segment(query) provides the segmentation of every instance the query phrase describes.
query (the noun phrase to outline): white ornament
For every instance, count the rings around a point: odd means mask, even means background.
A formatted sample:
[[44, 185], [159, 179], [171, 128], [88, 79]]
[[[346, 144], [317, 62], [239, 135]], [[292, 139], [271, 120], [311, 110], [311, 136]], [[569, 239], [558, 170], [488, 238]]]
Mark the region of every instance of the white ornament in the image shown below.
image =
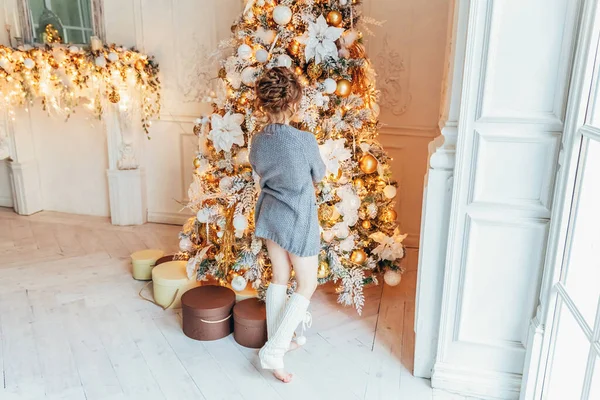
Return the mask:
[[29, 69], [33, 69], [35, 67], [35, 63], [32, 59], [28, 58], [25, 58], [23, 62], [25, 68]]
[[328, 243], [332, 241], [335, 236], [335, 232], [334, 232], [331, 230], [325, 230], [327, 231], [323, 231], [323, 240]]
[[119, 58], [118, 54], [115, 52], [109, 52], [107, 56], [108, 60], [112, 62], [116, 62]]
[[353, 248], [354, 250], [355, 244], [354, 235], [350, 235], [339, 244], [340, 251], [341, 250], [346, 252], [350, 252]]
[[291, 57], [286, 54], [282, 54], [278, 56], [277, 61], [277, 65], [280, 67], [290, 68], [292, 65], [292, 61]]
[[349, 235], [349, 230], [348, 226], [343, 223], [337, 223], [333, 228], [335, 231], [336, 236], [341, 239], [346, 239]]
[[401, 282], [402, 276], [400, 272], [392, 270], [387, 270], [384, 274], [384, 282], [390, 286], [396, 286]]
[[256, 30], [256, 31], [254, 35], [256, 38], [265, 44], [269, 45], [273, 42], [276, 36], [276, 35], [275, 31], [271, 30], [267, 30], [262, 27], [261, 27]]
[[202, 208], [202, 209], [198, 211], [196, 216], [197, 220], [201, 223], [206, 223], [208, 222], [211, 215], [211, 209], [209, 208]]
[[233, 144], [236, 144], [242, 146], [244, 143], [244, 134], [241, 128], [241, 125], [244, 121], [244, 114], [233, 114], [229, 112], [223, 116], [214, 113], [211, 118], [211, 130], [208, 135], [208, 138], [213, 141], [213, 144], [217, 152], [222, 151], [229, 152]]
[[267, 61], [268, 59], [268, 55], [269, 55], [268, 51], [262, 48], [260, 49], [258, 49], [255, 53], [255, 57], [257, 61], [263, 63]]
[[327, 94], [332, 94], [336, 91], [337, 87], [337, 83], [334, 79], [330, 78], [328, 78], [323, 81], [323, 92]]
[[338, 50], [335, 41], [339, 39], [344, 31], [345, 29], [329, 26], [323, 15], [320, 15], [315, 22], [309, 22], [308, 32], [303, 37], [301, 41], [306, 45], [305, 50], [305, 54], [306, 62], [314, 58], [316, 64], [319, 64], [329, 57], [336, 59], [338, 59]]
[[245, 44], [243, 44], [238, 47], [237, 53], [239, 57], [245, 60], [249, 59], [252, 55], [252, 49], [249, 45]]
[[345, 139], [328, 139], [321, 145], [319, 147], [320, 154], [324, 163], [325, 163], [327, 172], [337, 177], [341, 162], [350, 158], [352, 155], [349, 149], [345, 147]]
[[371, 103], [371, 109], [375, 118], [379, 117], [380, 113], [380, 106], [376, 103], [372, 102], [374, 103]]
[[236, 155], [233, 160], [233, 163], [237, 166], [243, 166], [249, 164], [249, 152], [247, 148], [243, 148], [239, 149]]
[[339, 0], [339, 4], [342, 6], [344, 6], [348, 4], [348, 0]]
[[232, 187], [233, 181], [232, 177], [226, 176], [222, 178], [221, 178], [219, 182], [219, 186], [220, 190], [224, 192], [228, 190]]
[[79, 52], [79, 48], [76, 46], [71, 46], [70, 45], [69, 50], [71, 53], [75, 53]]
[[179, 245], [179, 247], [181, 251], [185, 252], [189, 252], [192, 251], [193, 247], [193, 244], [189, 237], [184, 237], [180, 240]]
[[196, 259], [197, 258], [193, 257], [189, 259], [186, 265], [186, 270], [188, 278], [188, 279], [192, 279], [194, 274], [196, 270]]
[[338, 52], [338, 56], [341, 58], [348, 58], [350, 57], [350, 53], [348, 49], [344, 48], [340, 48]]
[[289, 23], [291, 21], [292, 17], [292, 10], [287, 6], [281, 5], [279, 5], [274, 8], [273, 13], [273, 18], [276, 23], [280, 25], [285, 25]]
[[95, 58], [95, 65], [99, 67], [105, 67], [107, 63], [105, 57], [101, 55]]
[[217, 233], [217, 237], [220, 238], [222, 238], [224, 236], [224, 232], [222, 231], [218, 231]]
[[248, 86], [254, 86], [256, 82], [257, 76], [256, 77], [257, 72], [257, 68], [253, 67], [247, 67], [242, 71], [241, 75], [241, 79], [244, 84]]
[[233, 225], [236, 230], [245, 230], [248, 226], [248, 221], [245, 215], [242, 214], [236, 215], [233, 220]]
[[242, 291], [246, 288], [247, 284], [247, 280], [242, 276], [238, 275], [239, 276], [234, 277], [231, 282], [231, 286], [233, 290], [238, 292]]
[[404, 257], [404, 247], [402, 244], [403, 240], [407, 237], [408, 234], [400, 235], [399, 228], [396, 228], [392, 236], [390, 237], [381, 232], [377, 232], [370, 235], [369, 238], [380, 244], [371, 253], [378, 255], [380, 260], [388, 260], [392, 261]]
[[334, 208], [338, 210], [343, 217], [344, 222], [347, 226], [351, 226], [355, 225], [358, 220], [358, 210], [360, 206], [360, 198], [355, 192], [351, 185], [345, 185], [337, 189], [336, 194], [341, 200], [340, 202], [336, 203]]
[[58, 47], [56, 47], [52, 49], [52, 55], [57, 63], [60, 63], [66, 59], [67, 57], [63, 49]]
[[384, 189], [383, 192], [385, 197], [389, 199], [391, 199], [395, 197], [397, 191], [395, 187], [391, 185], [387, 185]]

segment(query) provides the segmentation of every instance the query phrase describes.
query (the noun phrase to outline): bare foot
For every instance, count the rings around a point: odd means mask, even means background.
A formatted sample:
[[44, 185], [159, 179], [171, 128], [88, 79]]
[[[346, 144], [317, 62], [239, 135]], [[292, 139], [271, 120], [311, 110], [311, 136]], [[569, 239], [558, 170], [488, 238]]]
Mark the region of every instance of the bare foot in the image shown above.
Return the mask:
[[273, 370], [273, 374], [276, 378], [284, 383], [288, 383], [291, 382], [292, 378], [292, 374], [288, 373], [284, 370], [283, 370], [275, 369], [277, 370]]
[[290, 344], [290, 345], [287, 350], [287, 352], [290, 352], [295, 350], [301, 347], [297, 342], [293, 341]]

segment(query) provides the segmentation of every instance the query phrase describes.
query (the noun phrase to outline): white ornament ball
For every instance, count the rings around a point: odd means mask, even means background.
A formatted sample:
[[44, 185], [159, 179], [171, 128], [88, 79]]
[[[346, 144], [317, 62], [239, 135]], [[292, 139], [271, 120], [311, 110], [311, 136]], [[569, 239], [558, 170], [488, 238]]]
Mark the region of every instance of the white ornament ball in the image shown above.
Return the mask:
[[327, 94], [331, 94], [335, 92], [337, 88], [337, 84], [335, 80], [331, 78], [328, 78], [323, 81], [323, 86], [324, 88], [323, 92]]
[[323, 239], [328, 243], [332, 241], [335, 235], [335, 234], [332, 230], [328, 230], [323, 232]]
[[109, 54], [107, 56], [108, 60], [112, 62], [116, 62], [119, 58], [118, 54], [115, 52], [109, 52]]
[[384, 275], [384, 282], [390, 286], [396, 286], [401, 282], [402, 276], [400, 272], [392, 270], [387, 270]]
[[231, 286], [234, 291], [242, 291], [246, 288], [247, 284], [247, 280], [242, 276], [237, 275], [239, 276], [234, 277], [231, 282]]
[[204, 208], [198, 211], [196, 216], [198, 221], [201, 223], [206, 223], [209, 221], [210, 215], [210, 209], [206, 208]]
[[344, 48], [340, 48], [342, 49], [339, 49], [338, 54], [340, 58], [348, 58], [350, 57], [350, 53], [348, 49]]
[[243, 44], [238, 47], [237, 53], [239, 57], [245, 60], [249, 59], [252, 55], [252, 49], [248, 44]]
[[267, 50], [260, 48], [262, 49], [258, 49], [255, 53], [255, 57], [257, 61], [263, 63], [267, 61], [268, 60], [268, 56], [269, 54]]
[[264, 6], [265, 4], [265, 0], [257, 0], [257, 3], [256, 4], [260, 7]]
[[106, 60], [104, 56], [99, 56], [95, 58], [95, 65], [99, 67], [105, 67], [106, 65]]
[[292, 65], [292, 59], [286, 54], [282, 54], [278, 56], [277, 61], [277, 65], [280, 67], [290, 68]]
[[341, 239], [343, 239], [347, 238], [349, 234], [349, 230], [348, 227], [341, 225], [343, 226], [339, 226], [336, 230], [336, 236]]
[[241, 148], [237, 153], [233, 161], [235, 165], [240, 166], [247, 165], [249, 162], [249, 153], [247, 148]]
[[339, 0], [339, 4], [342, 6], [344, 6], [348, 4], [348, 0]]
[[375, 118], [379, 117], [380, 113], [380, 106], [376, 103], [371, 103], [371, 109]]
[[254, 67], [247, 67], [242, 71], [241, 76], [241, 78], [243, 83], [248, 86], [254, 86], [256, 82], [257, 76], [256, 78], [257, 69]]
[[179, 245], [179, 247], [181, 251], [185, 252], [189, 252], [192, 251], [193, 247], [193, 244], [189, 237], [184, 237], [180, 240]]
[[289, 23], [291, 21], [292, 17], [292, 13], [291, 9], [287, 6], [283, 5], [279, 5], [274, 8], [273, 13], [273, 18], [276, 23], [280, 25], [285, 25]]
[[305, 336], [303, 335], [296, 338], [296, 343], [300, 346], [304, 346], [306, 344], [307, 340]]
[[75, 53], [79, 52], [79, 48], [76, 46], [71, 46], [70, 45], [69, 50], [71, 53]]
[[394, 186], [390, 185], [387, 185], [384, 189], [383, 191], [384, 195], [387, 199], [391, 199], [395, 197], [397, 192], [397, 190]]
[[248, 221], [245, 215], [242, 214], [236, 215], [233, 220], [233, 225], [236, 230], [245, 230], [248, 226]]
[[225, 176], [219, 181], [219, 187], [221, 191], [226, 191], [232, 187], [233, 181], [231, 177]]
[[224, 236], [224, 232], [222, 231], [218, 231], [216, 235], [217, 235], [218, 238], [222, 238]]
[[35, 63], [32, 59], [28, 58], [25, 58], [23, 62], [25, 68], [30, 69], [34, 68], [35, 64]]

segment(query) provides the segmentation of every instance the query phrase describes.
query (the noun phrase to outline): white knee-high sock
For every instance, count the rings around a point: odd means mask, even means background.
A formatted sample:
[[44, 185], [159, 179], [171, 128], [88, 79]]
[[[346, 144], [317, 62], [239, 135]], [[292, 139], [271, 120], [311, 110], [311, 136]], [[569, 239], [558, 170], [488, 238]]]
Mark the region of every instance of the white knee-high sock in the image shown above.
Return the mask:
[[284, 367], [283, 358], [289, 346], [296, 328], [304, 318], [310, 302], [307, 298], [299, 294], [294, 293], [287, 302], [283, 316], [279, 325], [273, 335], [269, 337], [268, 341], [259, 352], [259, 356], [262, 367], [266, 369], [281, 369]]
[[283, 285], [272, 283], [270, 283], [267, 289], [265, 303], [266, 301], [266, 308], [267, 330], [269, 339], [274, 335], [279, 325], [284, 312], [287, 299], [287, 285]]

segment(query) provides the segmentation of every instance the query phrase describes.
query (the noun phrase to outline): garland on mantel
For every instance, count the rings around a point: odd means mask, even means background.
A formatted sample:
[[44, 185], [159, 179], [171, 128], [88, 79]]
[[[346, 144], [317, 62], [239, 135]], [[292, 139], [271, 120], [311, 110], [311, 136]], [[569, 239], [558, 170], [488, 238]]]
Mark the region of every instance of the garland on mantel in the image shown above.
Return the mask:
[[0, 46], [0, 107], [8, 111], [10, 118], [15, 119], [14, 107], [33, 105], [36, 99], [41, 99], [43, 107], [48, 113], [63, 116], [67, 119], [75, 111], [75, 107], [82, 104], [94, 112], [100, 119], [107, 102], [118, 104], [121, 111], [139, 110], [144, 131], [148, 133], [152, 118], [158, 118], [160, 113], [160, 85], [158, 64], [152, 58], [135, 50], [113, 45], [108, 46], [93, 40], [91, 47], [66, 46], [61, 44], [36, 47], [27, 45], [16, 48]]

